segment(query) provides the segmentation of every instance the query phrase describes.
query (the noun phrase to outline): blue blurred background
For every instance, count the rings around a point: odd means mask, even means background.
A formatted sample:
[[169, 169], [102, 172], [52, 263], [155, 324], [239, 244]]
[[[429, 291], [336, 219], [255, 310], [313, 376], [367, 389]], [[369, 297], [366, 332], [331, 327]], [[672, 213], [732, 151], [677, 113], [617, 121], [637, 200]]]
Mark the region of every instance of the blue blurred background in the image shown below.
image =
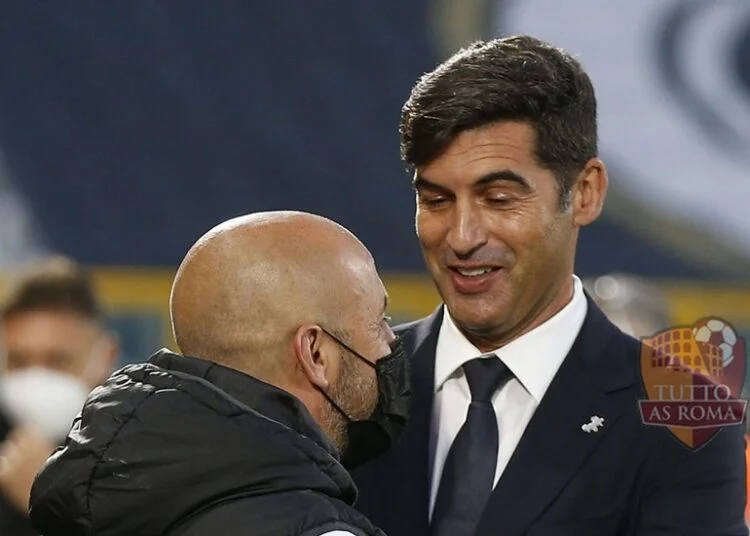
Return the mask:
[[439, 303], [425, 272], [413, 228], [413, 194], [398, 152], [398, 122], [401, 107], [417, 77], [474, 39], [529, 32], [574, 52], [590, 72], [599, 93], [602, 155], [610, 168], [612, 186], [602, 220], [583, 232], [576, 272], [588, 281], [613, 272], [637, 276], [662, 291], [671, 322], [688, 323], [708, 314], [722, 315], [750, 336], [750, 5], [745, 1], [629, 0], [559, 2], [555, 0], [413, 0], [406, 2], [205, 1], [53, 2], [13, 0], [0, 4], [0, 210], [0, 269], [8, 272], [39, 256], [59, 252], [96, 267], [98, 282], [124, 344], [123, 361], [143, 359], [158, 346], [170, 343], [166, 307], [170, 277], [193, 240], [218, 222], [245, 212], [275, 209], [300, 209], [324, 214], [350, 228], [372, 249], [393, 297], [394, 316], [405, 320], [428, 312]]

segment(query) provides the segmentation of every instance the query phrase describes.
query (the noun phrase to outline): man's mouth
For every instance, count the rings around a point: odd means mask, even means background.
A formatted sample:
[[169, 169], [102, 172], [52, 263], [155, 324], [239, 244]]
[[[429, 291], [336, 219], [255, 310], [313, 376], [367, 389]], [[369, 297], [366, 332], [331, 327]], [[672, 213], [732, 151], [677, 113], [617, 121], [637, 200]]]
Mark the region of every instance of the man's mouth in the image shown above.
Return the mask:
[[453, 288], [459, 293], [465, 295], [475, 295], [483, 293], [489, 290], [501, 276], [502, 268], [493, 266], [449, 266]]
[[494, 270], [496, 270], [499, 268], [487, 267], [479, 267], [475, 268], [451, 268], [451, 270], [457, 272], [463, 276], [468, 277], [478, 277], [486, 274]]

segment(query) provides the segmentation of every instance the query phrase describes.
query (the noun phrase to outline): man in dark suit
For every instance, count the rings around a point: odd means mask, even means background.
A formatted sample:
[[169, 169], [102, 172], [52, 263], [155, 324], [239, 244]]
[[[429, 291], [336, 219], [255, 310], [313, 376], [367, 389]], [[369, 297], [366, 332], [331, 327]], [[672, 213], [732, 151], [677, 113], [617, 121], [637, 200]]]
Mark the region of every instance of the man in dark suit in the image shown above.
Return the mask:
[[417, 232], [428, 268], [444, 302], [430, 317], [397, 328], [412, 356], [413, 414], [399, 446], [354, 473], [361, 494], [357, 507], [392, 536], [534, 536], [667, 536], [729, 536], [748, 534], [743, 520], [745, 467], [741, 426], [726, 427], [698, 450], [685, 445], [666, 428], [645, 426], [637, 402], [647, 398], [640, 370], [641, 343], [618, 330], [594, 304], [573, 272], [578, 230], [598, 219], [609, 184], [606, 169], [597, 152], [596, 98], [591, 81], [578, 62], [564, 52], [527, 35], [477, 43], [459, 52], [417, 83], [402, 112], [402, 158], [414, 169]]

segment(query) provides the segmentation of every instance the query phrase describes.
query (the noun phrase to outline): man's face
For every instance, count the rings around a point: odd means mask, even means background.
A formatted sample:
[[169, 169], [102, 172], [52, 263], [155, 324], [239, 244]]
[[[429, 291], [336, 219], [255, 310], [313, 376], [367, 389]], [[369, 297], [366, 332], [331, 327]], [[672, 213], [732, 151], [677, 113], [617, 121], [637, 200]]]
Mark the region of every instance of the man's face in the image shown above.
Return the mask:
[[459, 134], [444, 153], [428, 165], [417, 169], [415, 184], [417, 192], [416, 227], [426, 264], [451, 315], [463, 330], [483, 352], [519, 335], [553, 300], [572, 273], [576, 236], [571, 214], [560, 209], [559, 191], [554, 175], [537, 163], [534, 156], [535, 134], [529, 123], [501, 122]]
[[6, 373], [32, 367], [41, 367], [65, 373], [81, 379], [88, 385], [92, 387], [104, 379], [112, 363], [112, 346], [108, 338], [94, 322], [65, 312], [41, 311], [31, 311], [16, 314], [6, 319], [2, 324], [2, 342], [5, 358], [2, 362]]
[[[373, 267], [373, 273], [361, 278], [358, 286], [362, 291], [356, 301], [359, 305], [348, 317], [349, 322], [348, 337], [344, 341], [350, 348], [375, 365], [379, 359], [388, 355], [395, 338], [386, 316], [387, 296], [384, 286]], [[329, 394], [342, 410], [354, 420], [368, 419], [374, 412], [378, 399], [378, 384], [375, 370], [361, 359], [339, 345], [339, 355], [335, 378], [331, 383]], [[346, 420], [336, 411], [330, 405], [326, 405], [326, 419], [333, 434], [335, 443], [341, 448], [346, 447]]]

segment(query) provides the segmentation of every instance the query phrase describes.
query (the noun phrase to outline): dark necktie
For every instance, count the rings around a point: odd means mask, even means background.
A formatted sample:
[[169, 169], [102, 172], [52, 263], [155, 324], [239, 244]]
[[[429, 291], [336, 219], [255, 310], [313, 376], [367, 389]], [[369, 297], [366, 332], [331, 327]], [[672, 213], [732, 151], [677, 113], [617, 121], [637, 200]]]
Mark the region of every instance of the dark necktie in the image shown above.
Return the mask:
[[472, 397], [465, 422], [453, 442], [447, 456], [441, 477], [431, 522], [431, 536], [472, 536], [475, 530], [493, 487], [498, 451], [498, 428], [496, 415], [491, 402], [492, 395], [511, 377], [511, 372], [500, 359], [493, 355], [489, 357], [472, 359], [463, 366]]

